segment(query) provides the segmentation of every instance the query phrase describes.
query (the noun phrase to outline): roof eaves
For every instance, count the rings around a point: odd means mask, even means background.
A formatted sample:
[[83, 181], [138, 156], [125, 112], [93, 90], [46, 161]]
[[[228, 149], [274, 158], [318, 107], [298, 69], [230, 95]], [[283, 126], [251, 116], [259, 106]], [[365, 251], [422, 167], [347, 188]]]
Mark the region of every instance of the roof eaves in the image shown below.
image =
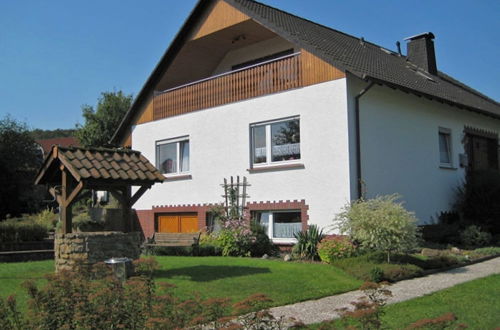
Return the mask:
[[413, 94], [420, 97], [425, 97], [431, 99], [454, 106], [481, 114], [496, 119], [500, 119], [500, 115], [484, 110], [467, 105], [457, 102], [452, 101], [448, 99], [434, 95], [429, 94], [413, 89], [397, 84], [380, 79], [372, 76], [364, 75], [364, 80], [369, 80], [381, 85], [385, 85], [389, 87], [394, 89], [398, 89], [405, 92]]

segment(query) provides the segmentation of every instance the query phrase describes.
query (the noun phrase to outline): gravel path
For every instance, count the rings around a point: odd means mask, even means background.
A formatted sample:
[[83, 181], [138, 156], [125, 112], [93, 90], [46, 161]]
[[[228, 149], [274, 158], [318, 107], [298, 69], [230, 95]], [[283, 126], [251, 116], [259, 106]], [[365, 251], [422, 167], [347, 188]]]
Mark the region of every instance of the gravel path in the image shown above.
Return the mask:
[[[388, 288], [394, 295], [386, 302], [389, 304], [395, 303], [419, 297], [441, 290], [451, 287], [455, 285], [494, 274], [500, 274], [500, 257], [483, 262], [455, 269], [440, 273], [432, 274], [424, 277], [401, 281], [394, 284]], [[350, 302], [354, 301], [363, 296], [362, 291], [352, 291], [342, 294], [303, 302], [290, 305], [275, 307], [270, 310], [275, 317], [293, 318], [301, 321], [306, 324], [310, 324], [338, 318], [339, 314], [334, 310], [345, 307], [351, 308]]]

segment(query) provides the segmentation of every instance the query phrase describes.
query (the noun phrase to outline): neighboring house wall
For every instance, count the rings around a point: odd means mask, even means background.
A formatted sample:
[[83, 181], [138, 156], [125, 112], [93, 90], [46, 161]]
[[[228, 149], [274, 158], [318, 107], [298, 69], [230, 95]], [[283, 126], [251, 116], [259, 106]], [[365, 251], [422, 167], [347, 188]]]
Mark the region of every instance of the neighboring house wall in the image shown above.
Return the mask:
[[[464, 126], [500, 133], [500, 121], [489, 117], [382, 86], [376, 85], [360, 98], [361, 153], [362, 175], [368, 197], [385, 194], [398, 193], [402, 195], [408, 209], [415, 212], [421, 223], [429, 223], [432, 216], [435, 220], [439, 212], [449, 210], [453, 202], [456, 188], [464, 181], [465, 169], [459, 164], [459, 154], [464, 154], [464, 146], [462, 142], [464, 135]], [[355, 139], [353, 127], [354, 111], [354, 96], [368, 84], [350, 76], [348, 81], [350, 117], [351, 121], [351, 167], [354, 171], [356, 162], [354, 145]], [[453, 168], [441, 168], [438, 136], [440, 128], [451, 129], [452, 162]], [[356, 186], [355, 171], [351, 188]]]
[[[136, 210], [150, 210], [153, 206], [216, 203], [222, 202], [222, 181], [231, 176], [246, 176], [251, 186], [248, 189], [249, 203], [289, 201], [302, 201], [309, 207], [308, 212], [309, 224], [317, 224], [321, 227], [331, 226], [333, 217], [350, 198], [347, 122], [346, 78], [333, 81], [199, 111], [193, 112], [135, 126], [133, 130], [132, 147], [154, 163], [155, 157], [155, 141], [189, 135], [190, 147], [190, 178], [179, 180], [168, 180], [151, 188], [135, 205]], [[258, 122], [283, 118], [291, 116], [300, 116], [300, 135], [301, 163], [305, 167], [286, 170], [277, 170], [249, 173], [250, 163], [250, 124]], [[152, 221], [151, 213], [140, 211], [139, 214], [147, 214], [148, 221]]]

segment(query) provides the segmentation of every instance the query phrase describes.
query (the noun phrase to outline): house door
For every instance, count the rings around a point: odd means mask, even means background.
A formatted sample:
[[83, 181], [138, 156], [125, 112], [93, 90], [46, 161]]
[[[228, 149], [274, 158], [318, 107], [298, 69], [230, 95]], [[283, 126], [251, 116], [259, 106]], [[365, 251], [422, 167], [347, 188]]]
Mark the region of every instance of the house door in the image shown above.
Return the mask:
[[173, 233], [183, 233], [198, 232], [198, 219], [196, 213], [186, 213], [184, 214], [174, 214], [162, 215], [158, 217], [158, 232]]
[[484, 170], [498, 170], [498, 139], [475, 135], [471, 134], [467, 134], [465, 140], [465, 147], [469, 162], [469, 170], [473, 171]]

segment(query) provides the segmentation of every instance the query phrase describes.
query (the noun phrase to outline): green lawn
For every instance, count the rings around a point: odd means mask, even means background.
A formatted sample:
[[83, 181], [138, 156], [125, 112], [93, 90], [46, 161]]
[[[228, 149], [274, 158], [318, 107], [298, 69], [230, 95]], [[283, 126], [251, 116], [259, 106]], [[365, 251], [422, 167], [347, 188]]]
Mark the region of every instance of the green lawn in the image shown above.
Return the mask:
[[467, 324], [469, 329], [493, 329], [500, 326], [500, 275], [493, 275], [486, 278], [476, 280], [458, 285], [453, 287], [430, 295], [404, 302], [387, 306], [387, 313], [384, 317], [385, 324], [390, 328], [395, 329], [399, 329], [411, 323], [424, 318], [433, 318], [448, 312], [454, 313], [458, 318], [458, 322]]
[[34, 280], [38, 283], [41, 284], [45, 283], [44, 274], [51, 273], [54, 271], [54, 260], [47, 260], [45, 261], [19, 262], [15, 263], [0, 263], [0, 296], [4, 298], [12, 294], [16, 294], [16, 297], [19, 304], [20, 308], [25, 309], [28, 297], [26, 291], [21, 285], [25, 280]]
[[[167, 282], [177, 285], [175, 291], [179, 297], [187, 298], [197, 293], [203, 298], [216, 297], [228, 297], [236, 301], [241, 300], [255, 293], [264, 293], [273, 299], [273, 305], [281, 305], [331, 295], [356, 289], [361, 285], [361, 281], [357, 280], [340, 270], [328, 265], [322, 264], [298, 263], [248, 258], [210, 257], [180, 257], [162, 256], [156, 258], [160, 265], [160, 269], [154, 274], [157, 282]], [[11, 294], [16, 293], [22, 309], [25, 305], [26, 297], [25, 290], [21, 287], [21, 283], [28, 279], [35, 279], [43, 283], [43, 274], [53, 272], [53, 261], [42, 261], [40, 262], [12, 263], [0, 263], [0, 296], [6, 297]]]
[[[389, 329], [403, 329], [412, 323], [418, 320], [438, 317], [446, 313], [451, 312], [455, 314], [458, 319], [457, 323], [463, 323], [467, 325], [469, 329], [494, 329], [500, 326], [500, 275], [493, 275], [488, 277], [461, 284], [445, 290], [397, 304], [385, 306], [386, 314], [382, 317], [384, 328]], [[329, 323], [337, 329], [341, 328], [339, 321]], [[317, 329], [320, 325], [313, 325], [309, 329]]]

